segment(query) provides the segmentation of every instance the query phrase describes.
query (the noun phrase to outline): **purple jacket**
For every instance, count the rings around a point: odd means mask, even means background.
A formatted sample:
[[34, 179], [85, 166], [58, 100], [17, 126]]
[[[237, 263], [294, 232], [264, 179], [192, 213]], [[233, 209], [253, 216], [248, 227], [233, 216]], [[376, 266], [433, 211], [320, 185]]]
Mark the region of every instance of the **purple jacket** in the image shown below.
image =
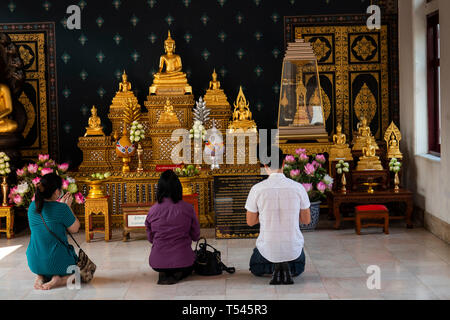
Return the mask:
[[193, 241], [198, 241], [200, 234], [200, 226], [194, 209], [192, 205], [183, 201], [174, 204], [170, 198], [164, 198], [163, 202], [153, 205], [150, 209], [145, 222], [148, 239], [153, 245], [151, 251], [149, 259], [149, 263], [152, 268], [159, 268], [163, 269], [176, 268], [180, 268], [192, 266], [195, 260], [195, 255], [191, 247]]

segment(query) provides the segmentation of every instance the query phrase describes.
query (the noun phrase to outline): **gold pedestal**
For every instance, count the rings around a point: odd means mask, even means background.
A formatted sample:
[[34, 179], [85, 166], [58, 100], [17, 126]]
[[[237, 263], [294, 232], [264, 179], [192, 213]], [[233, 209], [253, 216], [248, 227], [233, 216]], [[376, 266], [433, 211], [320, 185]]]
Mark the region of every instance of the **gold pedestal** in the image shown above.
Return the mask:
[[334, 145], [330, 148], [329, 157], [329, 161], [337, 161], [341, 160], [348, 161], [353, 161], [353, 156], [351, 150], [348, 145], [347, 145], [340, 147]]
[[371, 158], [361, 158], [359, 162], [358, 163], [356, 170], [359, 171], [380, 171], [384, 170], [382, 165], [378, 157], [375, 157]]
[[[111, 209], [112, 205], [110, 196], [106, 196], [101, 198], [86, 198], [85, 205], [85, 228], [86, 242], [90, 242], [93, 238], [94, 233], [104, 233], [105, 237], [105, 241], [109, 241], [112, 237], [111, 218]], [[104, 231], [93, 230], [92, 215], [97, 215], [101, 213], [104, 217]]]
[[14, 237], [14, 230], [13, 232], [14, 224], [14, 206], [9, 206], [3, 207], [5, 206], [0, 206], [0, 218], [6, 218], [6, 229], [0, 229], [0, 233], [2, 232], [6, 233], [7, 239], [10, 239]]

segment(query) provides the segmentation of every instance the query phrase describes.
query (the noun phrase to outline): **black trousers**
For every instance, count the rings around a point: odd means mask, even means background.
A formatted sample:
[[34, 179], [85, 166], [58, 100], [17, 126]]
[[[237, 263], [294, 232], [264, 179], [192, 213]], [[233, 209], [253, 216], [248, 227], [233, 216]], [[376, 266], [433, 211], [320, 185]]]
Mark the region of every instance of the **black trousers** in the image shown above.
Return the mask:
[[172, 276], [176, 273], [181, 272], [182, 274], [182, 278], [179, 280], [183, 279], [192, 274], [193, 270], [193, 266], [188, 266], [190, 267], [176, 268], [171, 268], [165, 269], [157, 268], [153, 268], [156, 272], [165, 273], [167, 277], [168, 276]]

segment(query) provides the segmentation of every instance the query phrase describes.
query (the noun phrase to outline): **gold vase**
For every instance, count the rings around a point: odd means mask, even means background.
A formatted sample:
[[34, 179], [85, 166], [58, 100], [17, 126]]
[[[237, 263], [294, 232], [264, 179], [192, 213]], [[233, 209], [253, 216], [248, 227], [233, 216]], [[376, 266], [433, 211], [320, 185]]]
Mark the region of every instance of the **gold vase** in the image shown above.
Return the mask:
[[395, 173], [394, 181], [395, 187], [394, 189], [396, 193], [398, 193], [400, 189], [399, 186], [400, 182], [398, 172]]
[[130, 167], [129, 165], [131, 161], [131, 157], [128, 157], [122, 156], [122, 160], [123, 164], [122, 169], [122, 173], [126, 173], [130, 172]]
[[5, 207], [8, 206], [8, 200], [7, 202], [8, 196], [8, 185], [6, 181], [7, 176], [3, 176], [3, 180], [1, 184], [3, 200], [2, 205], [3, 206]]
[[138, 165], [137, 172], [142, 172], [144, 171], [143, 167], [142, 158], [143, 153], [143, 149], [141, 145], [141, 143], [138, 143], [137, 155], [138, 157]]
[[183, 191], [183, 195], [189, 195], [193, 194], [193, 192], [191, 184], [191, 178], [189, 177], [179, 177], [179, 179], [182, 185]]
[[102, 198], [106, 196], [104, 192], [102, 184], [106, 181], [104, 180], [89, 180], [91, 181], [86, 181], [86, 182], [90, 188], [88, 193], [87, 198], [94, 199], [98, 198]]
[[346, 193], [347, 189], [346, 191], [346, 177], [345, 173], [343, 173], [341, 179], [341, 185], [342, 183], [341, 191], [342, 193]]

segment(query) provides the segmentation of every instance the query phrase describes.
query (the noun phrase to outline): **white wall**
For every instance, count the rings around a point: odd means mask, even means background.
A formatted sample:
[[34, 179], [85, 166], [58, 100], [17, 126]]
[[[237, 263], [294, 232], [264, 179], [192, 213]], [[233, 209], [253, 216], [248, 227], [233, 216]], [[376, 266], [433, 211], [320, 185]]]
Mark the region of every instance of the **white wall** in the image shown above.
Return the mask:
[[441, 83], [442, 115], [442, 137], [441, 158], [428, 156], [427, 96], [426, 49], [426, 0], [399, 0], [400, 91], [400, 124], [403, 137], [401, 147], [405, 157], [404, 183], [407, 188], [415, 192], [415, 200], [416, 204], [430, 214], [450, 224], [450, 0], [439, 0], [441, 36]]

